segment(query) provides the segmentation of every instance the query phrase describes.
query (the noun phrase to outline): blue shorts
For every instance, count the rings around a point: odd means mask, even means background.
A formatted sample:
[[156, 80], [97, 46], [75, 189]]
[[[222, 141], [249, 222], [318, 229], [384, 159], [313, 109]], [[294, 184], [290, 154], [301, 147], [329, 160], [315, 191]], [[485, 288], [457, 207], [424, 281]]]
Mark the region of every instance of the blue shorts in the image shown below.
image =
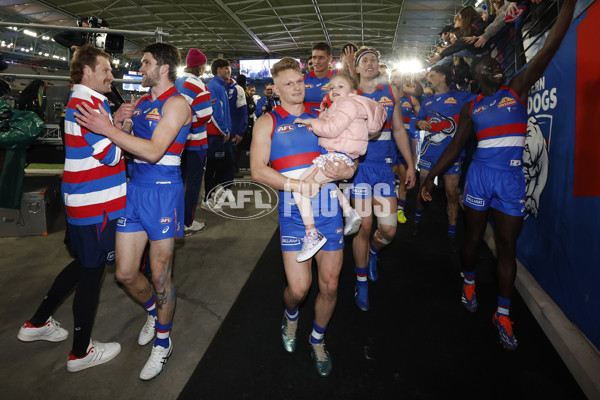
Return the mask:
[[352, 183], [351, 194], [352, 198], [367, 199], [374, 197], [396, 197], [395, 190], [395, 178], [390, 164], [383, 164], [380, 166], [366, 166], [362, 164], [359, 164], [358, 169], [353, 179]]
[[[344, 248], [343, 224], [343, 220], [338, 198], [336, 184], [325, 184], [317, 196], [311, 200], [316, 229], [328, 239], [322, 249], [326, 251], [336, 251]], [[305, 235], [305, 227], [298, 209], [291, 193], [279, 191], [279, 218], [281, 251], [300, 251], [302, 247], [302, 240]]]
[[393, 158], [392, 165], [399, 165], [403, 164], [406, 165], [407, 163], [404, 157], [401, 153], [399, 149], [396, 146], [395, 150], [395, 154]]
[[517, 168], [513, 171], [499, 169], [486, 166], [472, 161], [468, 170], [465, 182], [463, 198], [463, 204], [475, 210], [486, 210], [490, 207], [509, 215], [516, 216], [525, 216], [526, 187], [524, 175], [521, 168]]
[[[431, 156], [421, 155], [418, 165], [419, 168], [429, 172], [437, 162], [440, 156]], [[452, 175], [461, 173], [461, 167], [463, 158], [460, 157], [442, 173], [445, 175]]]
[[168, 184], [161, 184], [139, 183], [130, 181], [127, 185], [127, 191], [125, 215], [118, 220], [117, 227], [117, 232], [134, 232], [145, 231], [150, 239], [154, 241], [173, 237], [178, 238], [183, 236], [184, 187], [181, 181]]
[[92, 225], [78, 225], [68, 224], [68, 231], [71, 242], [71, 247], [77, 258], [85, 268], [95, 268], [103, 266], [104, 264], [113, 265], [115, 261], [115, 239], [117, 219]]

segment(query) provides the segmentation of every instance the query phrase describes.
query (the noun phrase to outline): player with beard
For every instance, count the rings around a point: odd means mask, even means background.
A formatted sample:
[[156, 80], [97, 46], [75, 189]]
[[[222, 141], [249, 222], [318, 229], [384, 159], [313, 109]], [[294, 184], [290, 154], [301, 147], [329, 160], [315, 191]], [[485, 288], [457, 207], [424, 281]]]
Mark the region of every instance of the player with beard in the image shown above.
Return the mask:
[[513, 350], [518, 346], [509, 313], [516, 272], [516, 242], [522, 227], [525, 213], [525, 182], [522, 163], [523, 151], [526, 137], [528, 92], [534, 83], [539, 80], [559, 47], [569, 27], [577, 0], [566, 0], [556, 22], [550, 31], [545, 44], [526, 68], [513, 77], [507, 86], [503, 69], [498, 61], [490, 57], [483, 57], [473, 68], [475, 78], [483, 91], [476, 99], [462, 106], [458, 131], [423, 183], [420, 192], [425, 200], [430, 201], [434, 177], [442, 173], [460, 153], [472, 132], [476, 133], [478, 145], [467, 174], [463, 199], [466, 231], [461, 250], [461, 260], [464, 278], [461, 300], [467, 310], [475, 312], [478, 307], [475, 291], [475, 265], [479, 246], [488, 222], [490, 208], [494, 220], [495, 238], [497, 253], [497, 273], [499, 288], [498, 307], [492, 321], [497, 328], [500, 341], [505, 348]]
[[[80, 114], [76, 117], [79, 123], [104, 135], [134, 157], [127, 193], [125, 216], [118, 220], [116, 243], [117, 277], [132, 297], [143, 305], [148, 312], [148, 317], [137, 342], [142, 345], [150, 342], [156, 328], [156, 336], [150, 357], [140, 373], [140, 379], [147, 380], [154, 378], [161, 372], [173, 349], [170, 334], [176, 298], [172, 277], [174, 239], [183, 236], [184, 194], [180, 165], [180, 158], [189, 132], [192, 119], [191, 109], [184, 97], [179, 94], [174, 85], [178, 66], [181, 61], [180, 53], [174, 46], [163, 43], [156, 43], [143, 48], [142, 68], [142, 86], [150, 88], [150, 93], [139, 100], [133, 113], [133, 121], [127, 121], [124, 131], [109, 124], [106, 113], [99, 114], [86, 107], [78, 107]], [[150, 243], [149, 253], [154, 290], [139, 269], [142, 254], [149, 239]]]

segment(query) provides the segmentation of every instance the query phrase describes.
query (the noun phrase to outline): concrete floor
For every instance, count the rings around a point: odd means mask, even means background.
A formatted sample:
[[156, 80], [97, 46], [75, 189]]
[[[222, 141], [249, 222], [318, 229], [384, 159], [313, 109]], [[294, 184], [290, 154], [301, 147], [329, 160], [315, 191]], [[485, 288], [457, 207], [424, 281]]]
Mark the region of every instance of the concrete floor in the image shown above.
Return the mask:
[[[262, 218], [247, 221], [227, 219], [198, 208], [196, 219], [207, 221], [208, 230], [175, 241], [174, 281], [178, 298], [172, 333], [174, 348], [173, 354], [161, 375], [152, 381], [144, 382], [139, 379], [139, 373], [150, 353], [151, 344], [142, 347], [137, 344], [137, 336], [146, 319], [144, 310], [130, 299], [114, 282], [114, 267], [107, 268], [103, 282], [100, 301], [92, 336], [101, 342], [116, 341], [122, 345], [121, 353], [109, 363], [75, 373], [66, 371], [66, 360], [72, 344], [71, 337], [60, 343], [42, 342], [22, 343], [16, 337], [21, 324], [32, 315], [58, 273], [70, 260], [64, 245], [64, 215], [60, 216], [48, 236], [36, 236], [0, 238], [2, 303], [7, 305], [0, 310], [0, 355], [1, 397], [5, 399], [105, 399], [110, 397], [119, 399], [148, 398], [175, 399], [188, 380], [229, 310], [277, 226], [277, 213], [273, 212]], [[71, 334], [73, 330], [72, 294], [53, 315]]]

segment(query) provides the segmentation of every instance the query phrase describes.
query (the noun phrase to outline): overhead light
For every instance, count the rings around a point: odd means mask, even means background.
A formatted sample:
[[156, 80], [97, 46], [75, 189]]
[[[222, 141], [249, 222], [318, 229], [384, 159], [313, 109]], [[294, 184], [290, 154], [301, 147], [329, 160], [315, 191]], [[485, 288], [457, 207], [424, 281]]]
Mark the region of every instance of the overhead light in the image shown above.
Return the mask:
[[405, 73], [415, 73], [423, 70], [423, 66], [422, 66], [421, 62], [416, 59], [411, 59], [407, 60], [403, 60], [398, 63], [394, 64], [394, 69], [398, 69], [400, 72]]
[[115, 58], [114, 60], [113, 58], [113, 63], [116, 67], [117, 66], [120, 64], [120, 60]]
[[50, 40], [50, 37], [48, 36], [42, 36], [42, 39], [45, 40]]
[[22, 32], [26, 35], [34, 37], [37, 37], [37, 33], [33, 31], [30, 31], [26, 29]]

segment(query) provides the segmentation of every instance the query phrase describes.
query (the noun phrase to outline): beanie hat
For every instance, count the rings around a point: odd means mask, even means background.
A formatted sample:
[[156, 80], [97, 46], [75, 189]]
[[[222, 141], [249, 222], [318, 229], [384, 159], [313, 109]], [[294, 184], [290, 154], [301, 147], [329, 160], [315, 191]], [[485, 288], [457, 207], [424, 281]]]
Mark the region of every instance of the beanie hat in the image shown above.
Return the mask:
[[186, 64], [188, 68], [199, 66], [206, 64], [207, 60], [207, 58], [202, 52], [197, 49], [193, 48], [191, 48], [188, 53], [186, 59]]

